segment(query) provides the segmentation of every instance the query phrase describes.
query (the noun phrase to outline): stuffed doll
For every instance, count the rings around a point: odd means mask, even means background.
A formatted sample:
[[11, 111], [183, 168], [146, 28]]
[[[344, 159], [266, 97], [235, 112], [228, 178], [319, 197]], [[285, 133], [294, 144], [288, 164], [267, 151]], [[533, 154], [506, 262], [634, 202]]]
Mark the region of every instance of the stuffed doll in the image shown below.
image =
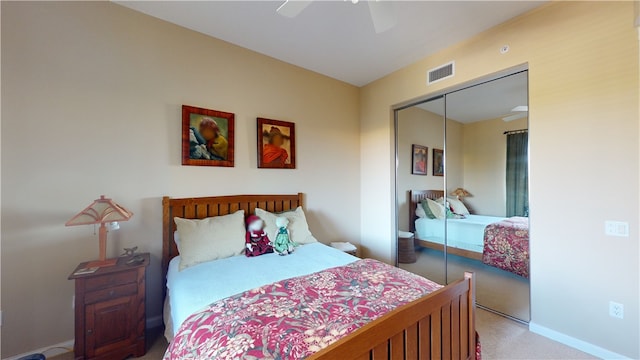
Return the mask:
[[289, 222], [286, 217], [276, 217], [276, 226], [278, 227], [278, 231], [274, 243], [274, 248], [276, 252], [280, 255], [286, 255], [292, 253], [296, 244], [290, 240], [289, 231], [287, 228]]
[[269, 239], [267, 234], [264, 230], [264, 221], [257, 216], [252, 215], [247, 218], [246, 222], [247, 226], [245, 255], [248, 257], [253, 257], [269, 253], [273, 253], [273, 247], [271, 242]]

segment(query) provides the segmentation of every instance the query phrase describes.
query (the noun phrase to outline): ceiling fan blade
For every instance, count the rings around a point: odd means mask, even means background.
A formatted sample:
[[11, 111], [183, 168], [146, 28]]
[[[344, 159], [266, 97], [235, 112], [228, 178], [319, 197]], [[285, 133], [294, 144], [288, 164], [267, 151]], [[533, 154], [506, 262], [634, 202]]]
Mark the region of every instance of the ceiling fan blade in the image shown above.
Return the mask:
[[393, 1], [383, 1], [371, 0], [367, 2], [368, 4], [371, 17], [376, 33], [382, 33], [392, 28], [396, 25], [396, 16]]
[[277, 12], [281, 15], [286, 17], [293, 18], [300, 14], [307, 6], [311, 4], [312, 0], [285, 0], [285, 2], [278, 7]]

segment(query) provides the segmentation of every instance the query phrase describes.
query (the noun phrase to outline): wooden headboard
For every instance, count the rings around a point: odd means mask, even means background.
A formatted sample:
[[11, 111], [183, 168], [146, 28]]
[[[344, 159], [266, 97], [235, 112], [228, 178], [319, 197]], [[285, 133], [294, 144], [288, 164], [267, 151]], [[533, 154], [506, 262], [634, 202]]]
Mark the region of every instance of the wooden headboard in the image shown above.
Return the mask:
[[409, 213], [409, 228], [411, 232], [415, 232], [416, 208], [418, 203], [419, 203], [426, 198], [433, 200], [444, 197], [444, 190], [410, 190], [409, 194], [410, 198]]
[[289, 195], [240, 195], [209, 197], [189, 198], [177, 198], [163, 197], [163, 244], [162, 261], [163, 279], [166, 279], [167, 270], [170, 260], [179, 254], [173, 236], [176, 229], [174, 217], [179, 217], [189, 219], [197, 219], [230, 214], [243, 209], [246, 216], [254, 213], [257, 207], [272, 212], [281, 212], [295, 209], [299, 206], [303, 206], [303, 193]]

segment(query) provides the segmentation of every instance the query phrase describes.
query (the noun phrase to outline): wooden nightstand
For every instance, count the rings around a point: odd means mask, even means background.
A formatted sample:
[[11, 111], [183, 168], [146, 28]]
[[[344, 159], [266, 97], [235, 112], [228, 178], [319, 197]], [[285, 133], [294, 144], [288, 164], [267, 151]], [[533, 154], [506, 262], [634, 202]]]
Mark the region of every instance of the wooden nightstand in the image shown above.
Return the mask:
[[145, 334], [146, 327], [145, 308], [145, 272], [150, 260], [149, 253], [139, 254], [144, 261], [130, 265], [126, 263], [132, 257], [125, 257], [119, 258], [117, 264], [113, 266], [99, 268], [95, 273], [80, 275], [73, 274], [80, 269], [85, 268], [87, 263], [81, 263], [68, 278], [75, 281], [75, 340], [74, 351], [76, 360], [85, 359], [111, 359], [115, 360], [124, 359], [131, 356], [140, 357], [146, 353]]

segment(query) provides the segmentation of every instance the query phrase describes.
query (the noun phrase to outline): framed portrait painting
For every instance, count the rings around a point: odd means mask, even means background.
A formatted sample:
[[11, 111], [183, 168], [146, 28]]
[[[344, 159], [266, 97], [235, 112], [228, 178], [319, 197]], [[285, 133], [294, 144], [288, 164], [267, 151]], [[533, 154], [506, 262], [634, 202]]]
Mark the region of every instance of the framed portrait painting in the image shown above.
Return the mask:
[[257, 128], [258, 168], [296, 169], [295, 156], [295, 123], [263, 118], [257, 118]]
[[433, 151], [433, 160], [432, 158], [433, 166], [433, 176], [444, 176], [444, 161], [443, 150], [434, 148]]
[[420, 145], [412, 144], [412, 174], [417, 175], [427, 175], [427, 167], [428, 147]]
[[234, 167], [234, 114], [225, 112], [184, 105], [182, 107], [182, 165], [209, 166]]

